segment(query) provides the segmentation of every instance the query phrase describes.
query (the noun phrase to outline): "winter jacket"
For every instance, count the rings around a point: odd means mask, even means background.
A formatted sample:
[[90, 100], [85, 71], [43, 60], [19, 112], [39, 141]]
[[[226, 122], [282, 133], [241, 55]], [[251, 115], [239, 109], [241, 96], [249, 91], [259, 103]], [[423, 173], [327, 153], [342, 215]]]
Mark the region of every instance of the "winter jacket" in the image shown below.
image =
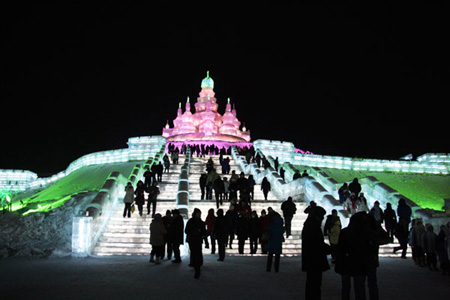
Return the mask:
[[137, 187], [134, 193], [135, 193], [136, 196], [135, 199], [136, 204], [141, 205], [145, 204], [145, 199], [144, 192], [145, 190], [143, 185], [139, 186], [137, 186]]
[[189, 219], [186, 225], [185, 232], [187, 236], [186, 241], [191, 244], [202, 244], [203, 238], [206, 234], [206, 231], [205, 224], [200, 218], [192, 217], [193, 218]]
[[125, 188], [125, 195], [123, 201], [125, 203], [133, 203], [134, 199], [134, 190], [132, 186], [128, 186], [128, 184]]
[[153, 246], [163, 246], [164, 244], [164, 236], [167, 232], [165, 228], [161, 218], [159, 217], [155, 217], [151, 223], [150, 226], [150, 244]]
[[167, 230], [167, 236], [168, 242], [175, 244], [184, 244], [184, 231], [183, 233], [184, 228], [184, 224], [183, 217], [179, 215], [173, 217], [172, 223], [170, 225]]
[[325, 271], [330, 268], [327, 259], [327, 255], [331, 253], [331, 247], [324, 242], [324, 238], [321, 227], [321, 221], [315, 218], [310, 216], [305, 222], [303, 227], [302, 236], [302, 271], [306, 272], [311, 271]]
[[275, 216], [271, 219], [273, 220], [268, 224], [267, 229], [269, 232], [269, 238], [267, 247], [267, 251], [270, 253], [277, 254], [281, 254], [282, 252], [282, 243], [284, 242], [284, 238], [283, 235], [285, 231], [285, 227], [283, 225], [283, 221], [281, 217], [279, 216]]
[[284, 217], [292, 217], [296, 212], [296, 206], [294, 202], [292, 201], [287, 200], [282, 203], [281, 208]]

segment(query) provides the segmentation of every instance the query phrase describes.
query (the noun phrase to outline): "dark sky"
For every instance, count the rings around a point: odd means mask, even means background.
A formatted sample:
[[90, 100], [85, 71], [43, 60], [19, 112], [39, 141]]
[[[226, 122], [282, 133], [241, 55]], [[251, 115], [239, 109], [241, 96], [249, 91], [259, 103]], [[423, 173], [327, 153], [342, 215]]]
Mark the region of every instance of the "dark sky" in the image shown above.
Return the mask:
[[220, 114], [224, 112], [227, 96], [235, 103], [239, 119], [250, 129], [253, 140], [261, 138], [292, 141], [298, 148], [319, 154], [396, 159], [411, 152], [416, 156], [428, 152], [449, 152], [448, 131], [448, 108], [443, 107], [449, 99], [448, 60], [448, 33], [444, 31], [447, 14], [443, 7], [412, 4], [407, 7], [379, 6], [374, 8], [320, 7], [261, 4], [251, 10], [218, 7], [200, 12], [192, 8], [158, 8], [151, 6], [101, 7], [84, 6], [75, 1], [63, 5], [26, 7], [14, 10], [2, 10], [1, 74], [2, 140], [0, 168], [28, 169], [42, 176], [58, 172], [83, 155], [97, 151], [124, 148], [129, 137], [145, 135], [159, 135], [167, 119], [174, 120], [179, 101], [184, 102], [188, 95], [194, 103], [200, 90], [200, 84], [208, 69], [215, 82]]

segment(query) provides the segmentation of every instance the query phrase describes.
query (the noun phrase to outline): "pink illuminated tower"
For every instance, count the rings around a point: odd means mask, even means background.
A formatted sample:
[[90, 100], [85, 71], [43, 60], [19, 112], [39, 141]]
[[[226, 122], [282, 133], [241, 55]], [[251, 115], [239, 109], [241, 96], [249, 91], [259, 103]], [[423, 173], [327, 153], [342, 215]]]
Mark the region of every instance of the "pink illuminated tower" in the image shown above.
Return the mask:
[[218, 111], [218, 105], [216, 101], [214, 89], [214, 81], [209, 75], [209, 70], [206, 77], [201, 81], [201, 90], [195, 104], [195, 113], [191, 113], [191, 106], [188, 96], [184, 113], [182, 112], [181, 103], [179, 105], [177, 116], [173, 121], [173, 128], [170, 128], [168, 121], [163, 131], [163, 136], [170, 142], [177, 144], [218, 144], [227, 147], [234, 145], [243, 147], [251, 145], [250, 140], [250, 132], [245, 128], [240, 128], [241, 123], [237, 118], [236, 110], [232, 109], [229, 97], [223, 117]]

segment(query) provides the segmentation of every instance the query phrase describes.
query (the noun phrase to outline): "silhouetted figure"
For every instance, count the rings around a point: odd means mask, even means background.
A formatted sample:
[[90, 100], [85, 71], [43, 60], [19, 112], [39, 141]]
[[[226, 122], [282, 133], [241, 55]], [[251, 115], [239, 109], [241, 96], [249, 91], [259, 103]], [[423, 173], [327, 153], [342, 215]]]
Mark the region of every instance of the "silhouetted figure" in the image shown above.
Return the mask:
[[292, 199], [292, 197], [288, 197], [288, 199], [282, 203], [281, 208], [283, 215], [285, 225], [286, 233], [286, 238], [288, 238], [291, 234], [291, 224], [293, 217], [296, 212], [296, 206]]
[[142, 216], [143, 210], [143, 206], [145, 203], [145, 194], [144, 196], [145, 189], [144, 184], [142, 181], [138, 181], [137, 186], [134, 192], [135, 196], [135, 202], [138, 207], [138, 209], [140, 216]]
[[271, 186], [269, 181], [268, 181], [266, 177], [264, 177], [261, 184], [261, 189], [263, 192], [265, 200], [267, 200], [269, 191], [271, 190]]
[[282, 255], [282, 244], [284, 241], [284, 237], [283, 237], [285, 230], [281, 216], [279, 214], [275, 213], [267, 227], [267, 229], [269, 232], [269, 238], [267, 247], [268, 255], [266, 269], [270, 273], [272, 264], [273, 256], [275, 256], [275, 260], [274, 265], [275, 272], [279, 272], [280, 258], [281, 253]]
[[201, 200], [204, 200], [205, 196], [205, 191], [206, 185], [207, 175], [206, 173], [202, 173], [199, 179], [199, 183], [201, 192]]
[[201, 219], [201, 211], [197, 208], [195, 208], [192, 215], [192, 218], [187, 222], [185, 231], [186, 235], [186, 240], [189, 244], [191, 263], [194, 268], [195, 272], [194, 278], [198, 279], [200, 277], [201, 269], [200, 270], [202, 263], [203, 265], [202, 245], [203, 238], [206, 234], [205, 223]]
[[310, 213], [304, 224], [302, 234], [302, 271], [307, 273], [305, 292], [305, 299], [308, 300], [315, 299], [313, 300], [321, 299], [321, 295], [322, 273], [330, 268], [327, 259], [327, 255], [330, 254], [330, 246], [324, 242], [324, 238], [321, 227], [322, 222], [326, 213], [326, 212], [321, 206], [316, 206]]
[[224, 215], [224, 213], [222, 209], [218, 209], [217, 212], [217, 216], [215, 220], [215, 223], [213, 227], [213, 234], [217, 240], [218, 248], [218, 252], [219, 256], [218, 261], [224, 261], [225, 255], [225, 251], [227, 242], [228, 234], [227, 221]]
[[172, 211], [173, 217], [172, 222], [168, 228], [167, 238], [168, 240], [168, 244], [171, 244], [175, 259], [171, 262], [176, 263], [181, 263], [180, 251], [179, 247], [184, 244], [184, 223], [183, 218], [180, 214], [179, 210], [176, 209]]
[[[161, 259], [164, 255], [164, 237], [167, 232], [165, 228], [160, 214], [158, 212], [154, 217], [150, 225], [150, 243], [152, 246], [151, 254], [149, 262], [159, 264]], [[154, 259], [156, 255], [156, 260]]]
[[357, 178], [354, 178], [352, 182], [350, 183], [348, 188], [349, 188], [350, 193], [354, 193], [357, 197], [361, 191], [361, 185], [359, 183]]

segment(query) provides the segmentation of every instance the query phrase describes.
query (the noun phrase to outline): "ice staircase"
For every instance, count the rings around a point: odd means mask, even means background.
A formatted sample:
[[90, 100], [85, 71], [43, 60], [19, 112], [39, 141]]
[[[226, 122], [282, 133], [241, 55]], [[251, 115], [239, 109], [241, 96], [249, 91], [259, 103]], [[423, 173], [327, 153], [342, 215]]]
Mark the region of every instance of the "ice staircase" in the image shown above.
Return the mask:
[[[235, 170], [237, 175], [241, 174], [241, 170], [230, 156], [230, 174], [221, 174], [221, 169], [219, 161], [219, 156], [207, 156], [203, 158], [198, 158], [194, 156], [191, 160], [190, 175], [190, 212], [195, 208], [199, 208], [202, 212], [202, 220], [206, 218], [208, 210], [212, 208], [216, 211], [216, 204], [215, 199], [211, 200], [200, 200], [201, 194], [199, 184], [199, 179], [202, 172], [205, 172], [205, 167], [208, 159], [212, 157], [216, 171], [222, 179], [226, 176], [230, 181], [231, 171]], [[303, 212], [306, 207], [305, 203], [296, 203], [298, 213], [293, 217], [291, 230], [292, 236], [287, 239], [283, 246], [283, 254], [287, 256], [299, 255], [301, 251], [301, 231], [303, 223], [307, 216]], [[268, 207], [272, 207], [273, 209], [281, 214], [281, 202], [269, 191], [268, 200], [264, 200], [264, 196], [260, 185], [255, 185], [254, 190], [254, 199], [251, 203], [251, 209], [257, 211], [258, 217], [263, 209], [267, 212]], [[237, 235], [233, 241], [231, 250], [227, 245], [226, 255], [242, 255], [238, 253], [238, 242]], [[244, 255], [249, 255], [250, 251], [249, 240], [247, 240], [244, 249]], [[220, 207], [226, 212], [229, 207], [229, 202], [225, 201]], [[212, 249], [204, 249], [203, 253], [210, 253]], [[260, 246], [258, 244], [258, 250], [256, 255], [261, 255]], [[217, 244], [216, 246], [216, 255], [217, 253]]]
[[[93, 250], [93, 255], [149, 255], [151, 248], [149, 241], [149, 226], [151, 222], [151, 214], [147, 216], [147, 211], [145, 206], [143, 216], [139, 216], [137, 209], [130, 218], [123, 218], [123, 210], [124, 206], [120, 200], [116, 205], [112, 215], [102, 235]], [[189, 182], [190, 199], [189, 214], [197, 207], [202, 211], [202, 219], [205, 220], [208, 210], [212, 208], [216, 210], [215, 200], [201, 200], [201, 194], [199, 180], [201, 173], [205, 172], [207, 160], [212, 157], [219, 176], [230, 178], [231, 174], [222, 175], [218, 156], [210, 156], [199, 158], [194, 155], [191, 159]], [[158, 200], [156, 212], [164, 216], [166, 211], [176, 208], [176, 198], [178, 186], [178, 178], [182, 164], [177, 165], [171, 164], [169, 173], [163, 173], [162, 182], [159, 183], [160, 193]], [[307, 216], [304, 212], [307, 204], [302, 202], [296, 202], [297, 212], [292, 221], [292, 235], [283, 244], [283, 256], [293, 256], [301, 254], [301, 231]], [[269, 206], [281, 214], [281, 202], [270, 191], [267, 202], [265, 200], [260, 185], [255, 185], [254, 200], [251, 205], [252, 210], [256, 210], [259, 216], [262, 209], [267, 210]], [[398, 244], [390, 244], [380, 247], [380, 256], [392, 256], [392, 248]], [[227, 247], [225, 255], [239, 255], [237, 237], [233, 240], [232, 249]], [[231, 163], [230, 167], [239, 175], [241, 171], [230, 155]], [[248, 239], [244, 248], [244, 255], [251, 255]], [[230, 204], [225, 200], [220, 207], [226, 212]], [[204, 249], [203, 254], [209, 254], [212, 249]], [[258, 251], [256, 255], [261, 255], [260, 245], [258, 245]], [[180, 162], [184, 162], [184, 156], [180, 155]]]
[[[120, 199], [115, 206], [111, 217], [103, 233], [92, 252], [93, 255], [148, 255], [151, 250], [151, 246], [149, 242], [150, 233], [149, 228], [152, 219], [151, 214], [147, 215], [147, 208], [145, 203], [142, 217], [140, 216], [137, 207], [131, 218], [123, 217], [123, 213], [124, 205]], [[176, 198], [178, 186], [178, 179], [182, 164], [177, 165], [171, 164], [169, 173], [163, 173], [162, 180], [158, 185], [160, 189], [160, 194], [158, 197], [156, 212], [164, 216], [166, 211], [175, 209], [176, 203]], [[184, 157], [180, 156], [179, 162], [184, 161]]]

